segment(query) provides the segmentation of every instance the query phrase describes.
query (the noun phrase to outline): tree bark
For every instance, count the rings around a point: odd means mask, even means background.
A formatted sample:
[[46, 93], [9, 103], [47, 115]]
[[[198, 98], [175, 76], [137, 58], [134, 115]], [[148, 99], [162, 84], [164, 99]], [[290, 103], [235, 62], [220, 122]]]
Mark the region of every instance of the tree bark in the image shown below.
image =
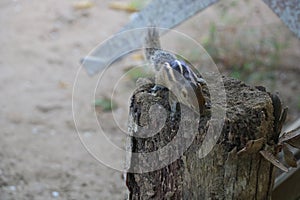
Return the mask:
[[[210, 108], [201, 116], [199, 121], [192, 119], [187, 119], [189, 123], [197, 122], [197, 132], [192, 142], [184, 153], [179, 155], [177, 159], [156, 170], [142, 173], [138, 169], [145, 166], [160, 166], [161, 157], [146, 157], [147, 153], [155, 151], [165, 146], [175, 137], [179, 127], [180, 120], [187, 120], [181, 118], [180, 110], [177, 110], [175, 115], [171, 113], [168, 98], [168, 91], [163, 90], [154, 95], [151, 91], [153, 84], [140, 86], [133, 95], [131, 100], [129, 120], [129, 130], [132, 135], [129, 139], [128, 148], [132, 153], [140, 154], [128, 158], [128, 171], [126, 181], [129, 192], [129, 199], [252, 199], [263, 200], [271, 198], [274, 179], [274, 166], [263, 158], [258, 151], [238, 154], [240, 150], [244, 148], [249, 140], [264, 139], [264, 144], [262, 148], [267, 148], [274, 150], [279, 135], [275, 135], [273, 127], [274, 121], [272, 100], [269, 93], [265, 92], [263, 87], [258, 88], [249, 86], [240, 81], [231, 78], [223, 77], [226, 94], [226, 105], [222, 105], [226, 111], [226, 115], [221, 133], [216, 143], [208, 155], [203, 158], [199, 158], [199, 151], [203, 143], [203, 137], [210, 133], [208, 129], [211, 118]], [[157, 117], [154, 112], [148, 114], [152, 105], [159, 105], [166, 109], [166, 116], [163, 120], [158, 111]], [[140, 137], [143, 133], [143, 127], [150, 124], [158, 132], [150, 137]], [[203, 90], [208, 100], [209, 91], [205, 86]], [[166, 152], [170, 156], [173, 152]], [[189, 134], [187, 129], [184, 134]], [[156, 121], [152, 118], [161, 119]], [[183, 137], [183, 143], [186, 142]], [[164, 121], [163, 125], [159, 124]]]

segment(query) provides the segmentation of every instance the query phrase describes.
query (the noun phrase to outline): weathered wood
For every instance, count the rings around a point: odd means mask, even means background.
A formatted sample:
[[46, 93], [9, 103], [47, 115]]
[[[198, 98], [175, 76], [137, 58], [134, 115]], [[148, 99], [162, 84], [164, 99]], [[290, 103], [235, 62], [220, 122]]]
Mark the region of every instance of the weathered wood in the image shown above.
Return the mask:
[[[132, 173], [139, 171], [142, 166], [160, 166], [160, 156], [148, 158], [147, 154], [165, 146], [177, 135], [181, 116], [180, 110], [172, 117], [170, 113], [170, 107], [167, 98], [169, 93], [163, 90], [155, 95], [151, 91], [153, 84], [144, 85], [138, 88], [132, 96], [130, 110], [129, 130], [133, 137], [130, 138], [130, 148], [133, 153], [141, 153], [137, 156], [131, 157], [129, 170], [127, 174], [126, 181], [129, 191], [129, 199], [264, 199], [270, 199], [274, 180], [274, 166], [263, 158], [258, 151], [247, 153], [237, 154], [237, 152], [244, 148], [249, 140], [264, 138], [264, 144], [262, 148], [267, 148], [272, 151], [278, 138], [274, 137], [273, 125], [274, 121], [272, 101], [269, 94], [261, 89], [248, 86], [242, 82], [229, 78], [223, 77], [224, 84], [226, 91], [227, 105], [222, 105], [226, 111], [226, 115], [222, 132], [217, 143], [206, 157], [199, 159], [199, 150], [202, 146], [202, 142], [207, 133], [211, 114], [209, 108], [200, 118], [196, 135], [188, 149], [177, 159], [166, 166], [151, 172], [139, 173]], [[148, 112], [153, 104], [158, 104], [166, 109], [166, 117], [156, 116], [152, 113], [150, 118]], [[148, 123], [154, 128], [162, 126], [157, 133], [150, 137], [140, 138], [143, 129]], [[161, 120], [154, 121], [153, 117], [165, 121], [163, 125], [156, 125]], [[182, 119], [187, 123], [193, 123], [196, 119]], [[208, 96], [208, 89], [203, 87], [204, 94]], [[165, 152], [165, 155], [173, 155], [173, 152]], [[184, 136], [180, 136], [182, 140], [185, 144]]]

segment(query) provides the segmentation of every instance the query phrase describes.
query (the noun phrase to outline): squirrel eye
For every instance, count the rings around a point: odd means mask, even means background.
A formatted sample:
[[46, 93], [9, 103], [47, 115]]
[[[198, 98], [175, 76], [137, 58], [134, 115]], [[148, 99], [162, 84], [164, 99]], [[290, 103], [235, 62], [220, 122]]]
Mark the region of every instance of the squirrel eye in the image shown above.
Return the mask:
[[191, 80], [191, 79], [189, 75], [188, 71], [184, 71], [183, 75], [185, 79], [186, 78], [187, 80]]

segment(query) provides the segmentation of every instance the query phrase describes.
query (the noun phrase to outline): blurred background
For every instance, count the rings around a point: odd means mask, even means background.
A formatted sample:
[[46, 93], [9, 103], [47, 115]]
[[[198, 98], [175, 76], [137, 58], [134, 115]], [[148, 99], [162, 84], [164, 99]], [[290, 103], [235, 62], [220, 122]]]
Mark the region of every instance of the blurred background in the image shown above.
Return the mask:
[[[0, 199], [125, 199], [126, 191], [122, 173], [103, 165], [91, 156], [81, 143], [74, 125], [72, 113], [72, 91], [77, 72], [80, 67], [79, 60], [86, 55], [97, 45], [120, 30], [130, 20], [132, 16], [146, 5], [151, 0], [124, 0], [120, 1], [106, 0], [81, 1], [77, 0], [56, 1], [48, 0], [0, 0], [0, 86], [1, 90], [0, 135]], [[266, 87], [268, 91], [277, 92], [283, 101], [284, 105], [289, 107], [289, 113], [286, 124], [289, 125], [300, 117], [300, 55], [300, 41], [261, 0], [223, 0], [207, 9], [175, 28], [198, 41], [212, 57], [222, 74], [242, 80], [251, 85], [261, 85]], [[97, 90], [95, 99], [91, 102], [85, 99], [86, 91], [96, 87], [90, 79], [97, 80], [82, 72], [83, 79], [77, 91], [76, 102], [82, 105], [82, 111], [79, 129], [83, 137], [93, 140], [98, 132], [89, 115], [95, 108], [98, 119], [105, 122], [105, 131], [111, 139], [120, 145], [126, 143], [121, 128], [116, 126], [111, 110], [117, 113], [120, 126], [126, 128], [129, 95], [119, 94], [112, 99], [104, 88], [113, 88], [109, 80], [103, 82], [101, 90]], [[129, 69], [144, 62], [141, 52], [136, 52], [113, 64], [112, 70], [106, 76], [110, 78], [118, 77], [125, 72], [130, 71], [125, 78], [129, 86], [135, 83], [138, 77], [143, 76], [142, 71]], [[188, 60], [195, 63], [199, 62], [196, 49], [188, 48], [180, 41], [172, 41], [183, 50]], [[107, 153], [107, 159], [115, 160], [124, 156]], [[102, 146], [101, 141], [97, 141], [97, 145]]]

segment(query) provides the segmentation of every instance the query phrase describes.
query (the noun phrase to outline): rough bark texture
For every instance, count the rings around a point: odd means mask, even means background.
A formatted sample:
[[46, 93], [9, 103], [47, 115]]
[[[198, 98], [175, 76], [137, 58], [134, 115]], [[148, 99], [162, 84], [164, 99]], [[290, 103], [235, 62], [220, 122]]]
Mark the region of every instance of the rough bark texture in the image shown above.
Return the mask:
[[[201, 160], [198, 155], [198, 151], [207, 132], [207, 128], [210, 116], [209, 108], [200, 119], [199, 123], [198, 132], [192, 143], [188, 149], [180, 158], [163, 168], [151, 172], [143, 173], [127, 173], [126, 181], [129, 191], [129, 199], [263, 199], [261, 200], [270, 199], [274, 180], [274, 167], [257, 152], [238, 155], [237, 152], [243, 148], [249, 140], [264, 138], [264, 148], [273, 149], [275, 135], [274, 137], [273, 124], [274, 122], [272, 101], [269, 94], [261, 89], [248, 86], [242, 82], [229, 78], [223, 77], [226, 93], [227, 102], [225, 122], [220, 136], [217, 143], [209, 154]], [[132, 128], [134, 123], [143, 126], [150, 122], [148, 111], [152, 104], [160, 104], [168, 110], [170, 109], [167, 99], [168, 91], [162, 91], [156, 95], [151, 94], [151, 88], [154, 85], [149, 84], [139, 88], [133, 95], [130, 110], [130, 115], [129, 130], [133, 136], [130, 140], [130, 148], [132, 152], [151, 152], [167, 144], [176, 134], [180, 116], [176, 114], [175, 117], [167, 117], [166, 121], [162, 129], [156, 134], [151, 137], [145, 138], [138, 138], [140, 132], [139, 127]], [[136, 157], [132, 157], [130, 161], [130, 169], [132, 170], [142, 165], [154, 165], [160, 162], [160, 158], [148, 160], [143, 155]], [[207, 88], [203, 88], [205, 94], [208, 94]]]

